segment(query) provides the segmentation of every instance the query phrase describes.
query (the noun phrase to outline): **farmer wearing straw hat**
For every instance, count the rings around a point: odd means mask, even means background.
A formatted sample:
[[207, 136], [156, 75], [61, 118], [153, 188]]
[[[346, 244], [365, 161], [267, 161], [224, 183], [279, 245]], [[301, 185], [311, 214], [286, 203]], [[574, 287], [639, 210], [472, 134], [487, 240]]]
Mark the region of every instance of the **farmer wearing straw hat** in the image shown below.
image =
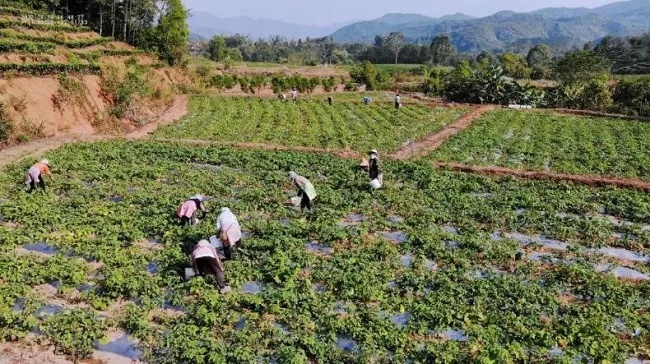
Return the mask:
[[380, 188], [383, 184], [383, 175], [380, 171], [379, 164], [379, 156], [377, 151], [378, 150], [374, 149], [369, 152], [369, 164], [368, 169], [369, 175], [371, 182], [371, 186], [374, 190]]
[[312, 183], [306, 178], [302, 176], [297, 175], [295, 172], [291, 171], [289, 175], [292, 181], [298, 188], [298, 197], [301, 197], [300, 207], [302, 212], [305, 209], [311, 211], [313, 207], [313, 202], [317, 195], [314, 187]]
[[228, 260], [232, 260], [232, 247], [242, 247], [242, 234], [240, 225], [237, 218], [228, 207], [223, 207], [217, 219], [216, 226], [217, 235], [223, 246], [225, 258]]
[[220, 293], [226, 293], [230, 291], [231, 287], [225, 285], [224, 273], [224, 269], [215, 248], [206, 240], [200, 240], [194, 247], [191, 256], [191, 260], [194, 273], [202, 276], [209, 275], [213, 275], [216, 279], [217, 285], [220, 289]]
[[43, 175], [48, 175], [51, 180], [53, 179], [50, 168], [50, 162], [46, 159], [44, 159], [30, 167], [27, 173], [27, 179], [26, 183], [30, 185], [30, 189], [28, 191], [30, 194], [36, 187], [36, 183], [38, 182], [42, 190], [45, 191], [46, 187], [43, 177]]
[[200, 210], [202, 213], [201, 219], [205, 219], [207, 212], [204, 203], [205, 198], [202, 195], [198, 194], [183, 202], [179, 207], [176, 213], [177, 217], [181, 220], [181, 225], [195, 225], [199, 223], [199, 220], [196, 216], [196, 212]]

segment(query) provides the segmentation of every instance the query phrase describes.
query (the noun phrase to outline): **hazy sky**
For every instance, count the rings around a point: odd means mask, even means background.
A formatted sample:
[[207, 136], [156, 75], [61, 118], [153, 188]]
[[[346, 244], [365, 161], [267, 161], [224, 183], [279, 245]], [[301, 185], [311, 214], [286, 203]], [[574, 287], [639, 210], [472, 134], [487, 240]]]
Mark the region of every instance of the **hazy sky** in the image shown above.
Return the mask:
[[187, 7], [196, 11], [208, 11], [219, 17], [248, 16], [254, 18], [265, 18], [276, 19], [303, 24], [323, 25], [361, 19], [366, 20], [379, 17], [384, 14], [397, 12], [406, 13], [418, 13], [435, 17], [460, 12], [474, 16], [485, 16], [502, 10], [525, 11], [548, 7], [594, 7], [617, 1], [614, 0], [458, 0], [318, 0], [183, 0]]

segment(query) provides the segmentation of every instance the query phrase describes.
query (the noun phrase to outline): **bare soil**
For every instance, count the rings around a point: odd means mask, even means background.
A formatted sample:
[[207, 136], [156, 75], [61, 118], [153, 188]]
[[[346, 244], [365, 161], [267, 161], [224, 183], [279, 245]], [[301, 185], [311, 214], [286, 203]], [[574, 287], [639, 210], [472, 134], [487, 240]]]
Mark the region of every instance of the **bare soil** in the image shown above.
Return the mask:
[[[66, 135], [40, 139], [34, 141], [0, 150], [0, 168], [4, 167], [20, 159], [28, 157], [37, 157], [52, 149], [56, 149], [68, 143], [89, 142], [116, 138], [118, 136], [110, 135], [94, 134], [94, 130], [90, 129], [86, 133], [82, 133], [74, 135]], [[160, 125], [172, 122], [178, 119], [187, 113], [189, 97], [186, 95], [181, 95], [174, 99], [171, 106], [164, 111], [161, 115], [152, 122], [133, 132], [126, 135], [127, 139], [137, 139], [145, 137]]]
[[613, 186], [628, 189], [635, 189], [650, 192], [650, 181], [635, 179], [628, 179], [583, 175], [575, 175], [543, 171], [531, 171], [492, 166], [478, 166], [453, 163], [436, 162], [434, 165], [439, 168], [484, 175], [503, 176], [512, 176], [525, 179], [536, 180], [545, 180], [565, 182], [571, 182], [584, 185], [597, 187], [604, 186]]
[[484, 105], [474, 109], [474, 110], [458, 119], [454, 122], [446, 126], [440, 131], [427, 137], [424, 139], [408, 145], [393, 153], [389, 157], [393, 159], [402, 160], [411, 159], [423, 156], [437, 149], [446, 141], [454, 135], [469, 127], [473, 121], [479, 118], [487, 112], [498, 107], [494, 105]]

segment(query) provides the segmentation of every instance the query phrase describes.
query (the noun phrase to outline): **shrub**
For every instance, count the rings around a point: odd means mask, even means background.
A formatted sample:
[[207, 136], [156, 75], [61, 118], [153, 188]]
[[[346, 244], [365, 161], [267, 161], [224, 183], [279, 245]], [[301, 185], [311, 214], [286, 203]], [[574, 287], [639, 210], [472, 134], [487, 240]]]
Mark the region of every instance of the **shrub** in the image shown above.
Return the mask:
[[332, 77], [322, 79], [321, 82], [322, 85], [324, 90], [327, 92], [331, 92], [334, 88], [336, 85], [336, 79], [334, 76], [330, 76]]
[[350, 72], [350, 76], [355, 83], [361, 84], [365, 84], [368, 90], [380, 90], [388, 88], [390, 80], [388, 74], [384, 71], [377, 68], [370, 61], [363, 61], [365, 62], [355, 65]]
[[209, 82], [209, 86], [216, 88], [220, 91], [227, 89], [231, 89], [235, 87], [238, 82], [237, 76], [233, 75], [214, 75]]
[[614, 111], [626, 114], [633, 115], [650, 117], [650, 76], [645, 76], [638, 79], [630, 80], [621, 80], [614, 89], [613, 95]]

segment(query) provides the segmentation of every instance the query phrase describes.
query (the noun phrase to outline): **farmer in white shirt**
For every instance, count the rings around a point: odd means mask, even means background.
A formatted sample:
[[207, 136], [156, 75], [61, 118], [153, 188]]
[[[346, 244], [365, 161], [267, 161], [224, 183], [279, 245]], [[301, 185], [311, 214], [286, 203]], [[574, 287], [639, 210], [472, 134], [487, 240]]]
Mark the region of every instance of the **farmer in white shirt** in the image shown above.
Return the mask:
[[232, 260], [232, 247], [242, 247], [242, 234], [240, 225], [236, 216], [231, 211], [229, 208], [225, 207], [221, 209], [220, 214], [217, 219], [216, 226], [217, 235], [222, 243], [223, 245], [225, 258], [228, 260]]
[[300, 207], [302, 212], [305, 209], [311, 211], [313, 207], [313, 202], [317, 195], [314, 187], [312, 183], [306, 178], [298, 175], [292, 171], [288, 173], [290, 177], [295, 186], [298, 187], [298, 197], [301, 197]]

